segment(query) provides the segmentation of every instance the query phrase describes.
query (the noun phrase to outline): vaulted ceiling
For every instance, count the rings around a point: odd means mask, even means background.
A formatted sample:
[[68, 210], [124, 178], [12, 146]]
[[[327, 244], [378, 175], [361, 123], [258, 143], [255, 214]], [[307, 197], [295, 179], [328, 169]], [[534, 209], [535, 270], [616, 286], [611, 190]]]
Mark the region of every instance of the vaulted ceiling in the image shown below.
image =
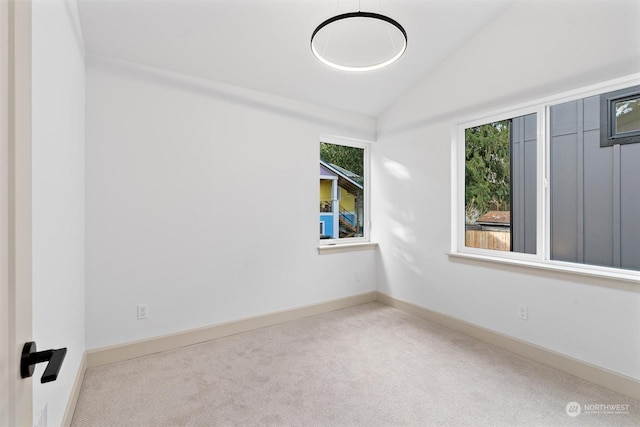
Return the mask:
[[[332, 108], [377, 117], [422, 77], [472, 37], [507, 7], [512, 0], [181, 0], [78, 0], [79, 13], [87, 54], [112, 58], [278, 95]], [[384, 14], [402, 23], [408, 35], [408, 47], [404, 56], [396, 63], [382, 70], [360, 73], [337, 71], [322, 64], [310, 52], [310, 36], [318, 24], [335, 14], [355, 11], [359, 9]]]

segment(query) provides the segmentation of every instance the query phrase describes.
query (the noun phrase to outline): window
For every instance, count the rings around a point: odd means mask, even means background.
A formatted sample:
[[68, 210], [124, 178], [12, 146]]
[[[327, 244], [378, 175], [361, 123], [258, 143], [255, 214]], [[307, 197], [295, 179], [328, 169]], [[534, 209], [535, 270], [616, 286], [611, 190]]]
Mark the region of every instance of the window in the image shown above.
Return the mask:
[[536, 187], [535, 183], [536, 163], [536, 113], [464, 128], [465, 156], [465, 246], [486, 249], [527, 253], [536, 253]]
[[367, 172], [368, 164], [366, 144], [350, 140], [331, 138], [324, 138], [320, 144], [320, 184], [319, 213], [321, 226], [320, 231], [321, 243], [333, 244], [340, 242], [349, 242], [366, 241], [368, 237], [367, 219], [368, 215], [368, 203]]
[[636, 79], [623, 83], [604, 84], [532, 103], [512, 110], [459, 124], [454, 138], [452, 239], [452, 253], [547, 268], [552, 268], [636, 281], [640, 279], [640, 184], [640, 144], [632, 144], [640, 141], [640, 87]]
[[617, 144], [640, 143], [640, 86], [633, 87], [606, 93], [600, 96], [600, 128], [601, 136], [600, 143], [603, 147]]

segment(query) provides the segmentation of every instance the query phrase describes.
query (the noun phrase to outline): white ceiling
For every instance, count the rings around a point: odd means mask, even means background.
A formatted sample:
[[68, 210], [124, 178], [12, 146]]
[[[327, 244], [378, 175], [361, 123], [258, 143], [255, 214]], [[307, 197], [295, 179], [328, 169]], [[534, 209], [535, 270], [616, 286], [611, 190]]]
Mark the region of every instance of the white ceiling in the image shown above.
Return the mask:
[[[87, 54], [94, 54], [173, 71], [347, 111], [377, 117], [411, 86], [506, 8], [512, 0], [233, 0], [77, 0]], [[331, 69], [316, 60], [310, 49], [310, 37], [316, 26], [334, 14], [357, 11], [359, 2], [362, 10], [385, 14], [403, 24], [408, 36], [408, 50], [398, 62], [382, 70], [363, 73], [348, 73]]]

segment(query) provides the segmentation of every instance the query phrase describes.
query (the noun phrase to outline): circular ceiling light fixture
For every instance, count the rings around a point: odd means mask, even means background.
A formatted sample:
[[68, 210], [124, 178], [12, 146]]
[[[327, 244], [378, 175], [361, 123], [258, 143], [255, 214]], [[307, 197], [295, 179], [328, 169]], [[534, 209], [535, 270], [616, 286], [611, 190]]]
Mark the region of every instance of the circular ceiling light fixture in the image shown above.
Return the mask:
[[316, 58], [325, 64], [333, 68], [344, 71], [359, 72], [376, 70], [387, 66], [398, 60], [403, 54], [407, 47], [407, 34], [403, 27], [395, 20], [384, 15], [375, 13], [358, 11], [335, 16], [324, 21], [316, 28], [311, 37], [311, 49]]

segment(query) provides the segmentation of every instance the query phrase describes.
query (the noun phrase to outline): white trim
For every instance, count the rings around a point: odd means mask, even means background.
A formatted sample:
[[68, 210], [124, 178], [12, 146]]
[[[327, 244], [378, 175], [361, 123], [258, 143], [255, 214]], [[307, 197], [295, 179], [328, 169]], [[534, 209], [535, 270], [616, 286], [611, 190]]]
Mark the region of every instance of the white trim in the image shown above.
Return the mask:
[[[551, 238], [550, 221], [550, 155], [549, 145], [550, 126], [548, 118], [551, 106], [640, 84], [640, 73], [620, 78], [517, 105], [511, 108], [501, 108], [492, 113], [477, 114], [474, 118], [456, 121], [452, 126], [451, 153], [451, 189], [453, 193], [451, 199], [451, 251], [448, 255], [559, 271], [602, 278], [609, 278], [640, 283], [640, 271], [603, 267], [587, 264], [561, 262], [550, 259], [550, 242]], [[537, 221], [536, 227], [537, 239], [536, 254], [527, 254], [466, 247], [464, 230], [465, 220], [464, 200], [465, 188], [465, 129], [470, 127], [525, 115], [531, 113], [537, 113], [536, 201]]]
[[[6, 263], [1, 294], [7, 294], [7, 301], [0, 303], [9, 310], [7, 315], [2, 315], [2, 327], [6, 329], [8, 342], [6, 353], [2, 349], [2, 363], [10, 368], [9, 378], [5, 378], [5, 374], [0, 375], [0, 384], [3, 409], [0, 415], [0, 421], [8, 420], [8, 425], [22, 425], [29, 426], [33, 424], [33, 378], [22, 379], [18, 374], [19, 359], [23, 344], [32, 340], [32, 152], [32, 0], [11, 0], [1, 2], [2, 57], [8, 60], [2, 63], [2, 95], [0, 100], [3, 104], [0, 128], [2, 134], [0, 152], [3, 173], [0, 205], [3, 231], [7, 238], [3, 245], [2, 264]], [[5, 403], [5, 393], [9, 395]]]
[[375, 118], [364, 115], [337, 110], [281, 96], [219, 82], [204, 78], [148, 66], [87, 52], [85, 62], [88, 69], [96, 69], [116, 75], [122, 75], [142, 81], [159, 83], [182, 90], [197, 91], [202, 97], [222, 99], [226, 102], [261, 111], [265, 111], [271, 114], [276, 113], [299, 120], [350, 134], [355, 134], [373, 138], [375, 134]]
[[374, 141], [356, 138], [348, 137], [341, 136], [332, 134], [320, 134], [319, 142], [324, 142], [333, 144], [340, 145], [348, 146], [358, 148], [368, 148]]
[[328, 246], [341, 246], [358, 245], [370, 243], [369, 239], [364, 237], [350, 237], [348, 238], [321, 239], [319, 241], [319, 246], [320, 248]]
[[549, 253], [546, 249], [550, 240], [546, 237], [551, 235], [547, 231], [549, 227], [549, 223], [547, 214], [548, 204], [546, 198], [549, 193], [548, 187], [544, 184], [549, 182], [548, 167], [549, 163], [546, 159], [548, 151], [549, 143], [547, 136], [551, 134], [547, 130], [549, 120], [547, 115], [548, 109], [543, 106], [539, 106], [536, 110], [537, 127], [536, 132], [537, 141], [536, 142], [536, 232], [536, 256], [540, 259], [545, 259]]
[[86, 351], [87, 361], [87, 369], [165, 351], [212, 340], [299, 319], [375, 301], [376, 297], [376, 291], [369, 292], [320, 303], [239, 320], [162, 336]]
[[528, 109], [535, 109], [541, 106], [551, 106], [600, 94], [640, 84], [640, 73], [634, 74], [579, 88], [513, 105], [509, 105], [479, 112], [471, 115], [464, 116], [454, 122], [456, 126], [462, 124], [475, 122], [481, 124], [489, 118], [496, 117], [506, 117], [513, 114], [513, 112], [524, 111]]
[[81, 362], [78, 368], [73, 386], [66, 406], [61, 425], [64, 426], [70, 426], [73, 418], [79, 397], [84, 377], [87, 367], [87, 356], [85, 351], [82, 357]]
[[15, 418], [13, 414], [15, 381], [16, 383], [15, 365], [10, 369], [10, 361], [15, 360], [13, 340], [10, 330], [13, 326], [14, 303], [10, 302], [11, 288], [9, 277], [9, 267], [11, 260], [9, 240], [9, 219], [10, 211], [9, 200], [10, 194], [8, 170], [10, 165], [9, 154], [10, 138], [9, 123], [10, 125], [9, 112], [13, 105], [9, 98], [10, 88], [10, 72], [9, 35], [10, 15], [8, 2], [0, 1], [0, 169], [3, 173], [0, 173], [0, 326], [0, 361], [0, 405], [5, 410], [0, 410], [0, 425], [5, 426], [15, 424]]
[[[530, 268], [566, 273], [575, 274], [597, 278], [603, 278], [630, 282], [634, 284], [640, 284], [640, 273], [632, 270], [628, 270], [591, 265], [548, 260], [529, 260], [486, 255], [483, 253], [472, 253], [456, 252], [447, 254], [448, 256], [453, 257], [498, 263]], [[636, 290], [640, 292], [640, 287]]]
[[[451, 226], [458, 229], [457, 236], [457, 249], [451, 252], [475, 253], [480, 255], [487, 254], [488, 249], [466, 247], [465, 243], [466, 233], [460, 232], [464, 226], [466, 221], [465, 216], [465, 203], [464, 199], [465, 193], [465, 158], [460, 154], [457, 164], [457, 171], [453, 178], [457, 184], [457, 193], [452, 199], [456, 198], [461, 209], [457, 209], [457, 222]], [[483, 118], [457, 124], [457, 152], [461, 153], [465, 153], [465, 130], [471, 127], [491, 123], [523, 116], [535, 113], [538, 126], [541, 124], [541, 111], [545, 110], [538, 105], [524, 107], [516, 110], [504, 111], [498, 114], [485, 116]], [[529, 260], [542, 259], [542, 254], [539, 250], [541, 244], [540, 239], [541, 235], [540, 230], [541, 209], [538, 205], [537, 210], [538, 215], [537, 234], [538, 239], [537, 244], [537, 254], [529, 254], [513, 252], [499, 251], [491, 251], [494, 255], [509, 258]], [[536, 177], [537, 186], [543, 180], [541, 163], [537, 157], [537, 179]], [[538, 157], [543, 149], [540, 146], [544, 140], [540, 141], [540, 132], [537, 132], [538, 139], [537, 148]], [[543, 198], [543, 194], [537, 188], [537, 203], [539, 204]]]
[[451, 235], [450, 246], [450, 252], [454, 253], [458, 252], [460, 235], [459, 219], [460, 211], [459, 206], [464, 206], [464, 199], [462, 205], [460, 205], [460, 194], [464, 194], [464, 189], [460, 190], [460, 184], [465, 180], [460, 180], [459, 171], [464, 169], [464, 156], [458, 155], [460, 142], [459, 139], [459, 124], [455, 123], [451, 127], [451, 144], [450, 151], [451, 155], [450, 162], [450, 182], [451, 199], [450, 219], [451, 223], [450, 231]]
[[[76, 383], [86, 369], [135, 358], [210, 340], [328, 312], [375, 301], [464, 334], [572, 375], [631, 397], [640, 400], [640, 382], [636, 379], [539, 346], [462, 320], [448, 315], [430, 310], [395, 298], [379, 291], [373, 291], [367, 293], [295, 309], [184, 332], [155, 338], [87, 351], [85, 355], [86, 365], [84, 361], [76, 379]], [[66, 415], [71, 414], [71, 401], [63, 420], [71, 421]]]
[[[393, 297], [379, 291], [371, 292], [290, 310], [165, 336], [87, 351], [84, 357], [74, 385], [74, 397], [86, 369], [135, 358], [231, 335], [345, 308], [374, 301], [397, 309], [417, 317], [440, 325], [540, 363], [633, 398], [640, 399], [640, 382], [636, 379], [539, 346], [462, 320], [445, 314], [433, 311]], [[69, 425], [73, 415], [72, 409], [76, 402], [70, 400], [65, 413], [64, 425]]]
[[[370, 146], [375, 142], [366, 140], [327, 134], [321, 134], [318, 143], [326, 143], [364, 149], [363, 162], [364, 160], [363, 170], [364, 178], [363, 182], [364, 190], [364, 212], [363, 237], [324, 239], [319, 239], [319, 246], [350, 245], [364, 243], [368, 243], [370, 240], [371, 217], [370, 202], [371, 197], [370, 182]], [[339, 218], [339, 210], [334, 208], [334, 212]], [[334, 227], [337, 227], [339, 221], [334, 221]], [[334, 236], [338, 234], [337, 231]]]
[[598, 385], [636, 399], [640, 399], [640, 381], [636, 379], [557, 352], [465, 321], [448, 315], [430, 310], [398, 299], [378, 291], [376, 300], [381, 303], [472, 337], [511, 352], [522, 356]]
[[338, 180], [334, 180], [336, 181], [332, 181], [331, 196], [331, 201], [333, 218], [332, 225], [332, 234], [333, 239], [328, 240], [337, 240], [339, 237], [339, 227], [340, 223], [339, 219], [340, 209], [340, 199], [339, 192]]
[[365, 250], [374, 250], [378, 247], [378, 243], [374, 242], [353, 242], [349, 242], [340, 244], [330, 243], [326, 245], [319, 245], [318, 250], [319, 254], [326, 254], [335, 253], [356, 251]]

